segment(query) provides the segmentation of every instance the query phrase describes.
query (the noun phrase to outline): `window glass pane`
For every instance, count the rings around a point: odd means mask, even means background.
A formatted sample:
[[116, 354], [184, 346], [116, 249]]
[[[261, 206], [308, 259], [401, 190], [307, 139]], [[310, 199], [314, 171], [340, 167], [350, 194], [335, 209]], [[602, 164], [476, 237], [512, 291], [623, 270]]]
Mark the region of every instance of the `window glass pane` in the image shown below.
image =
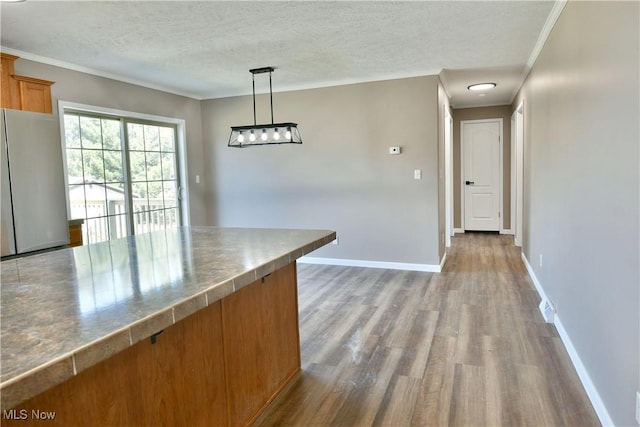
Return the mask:
[[148, 196], [150, 204], [152, 199], [154, 203], [158, 203], [162, 204], [162, 181], [149, 181], [147, 186], [148, 190]]
[[79, 148], [81, 145], [80, 141], [80, 137], [79, 116], [74, 114], [65, 114], [64, 118], [65, 136], [66, 147], [71, 148]]
[[177, 218], [178, 218], [177, 212], [177, 208], [171, 208], [165, 210], [165, 221], [166, 227], [176, 227], [178, 224]]
[[[129, 152], [130, 166], [130, 176], [132, 182], [145, 181], [147, 180], [146, 171], [146, 167], [145, 152]], [[134, 189], [134, 195], [136, 192]]]
[[81, 143], [83, 148], [96, 149], [101, 149], [102, 147], [101, 123], [100, 119], [92, 117], [86, 117], [82, 116], [84, 117], [80, 117], [80, 129]]
[[103, 134], [103, 145], [105, 150], [115, 150], [120, 152], [122, 148], [121, 146], [120, 131], [120, 120], [104, 119], [102, 120]]
[[102, 218], [97, 218], [93, 219], [85, 219], [85, 225], [83, 234], [84, 240], [89, 243], [93, 243], [105, 241], [109, 239], [108, 234], [107, 222]]
[[122, 153], [119, 151], [104, 151], [105, 179], [106, 182], [123, 182], [124, 180], [123, 168]]
[[83, 179], [82, 150], [73, 148], [68, 148], [66, 151], [67, 175], [69, 184], [74, 184], [81, 183]]
[[104, 182], [104, 160], [103, 151], [99, 150], [83, 150], [83, 157], [84, 173], [85, 181]]
[[162, 153], [161, 157], [162, 167], [162, 179], [168, 180], [175, 179], [175, 154], [171, 153]]
[[176, 207], [177, 205], [176, 189], [176, 185], [175, 181], [163, 181], [163, 195], [164, 203], [165, 207]]
[[69, 185], [68, 191], [70, 204], [70, 219], [76, 219], [85, 218], [86, 212], [85, 208], [85, 204], [84, 185]]
[[86, 202], [85, 200], [87, 217], [97, 217], [106, 215], [106, 202], [107, 198], [105, 185], [101, 184], [90, 183], [84, 186], [84, 191], [86, 195]]
[[125, 203], [126, 197], [125, 184], [121, 182], [120, 183], [114, 182], [106, 185], [106, 196], [107, 200], [118, 200], [119, 202], [118, 206], [120, 207], [115, 212], [116, 214], [120, 214], [125, 212]]
[[126, 217], [125, 215], [116, 215], [107, 217], [108, 221], [110, 237], [112, 239], [125, 237], [127, 236]]
[[159, 126], [146, 125], [144, 126], [145, 146], [145, 151], [160, 151]]
[[162, 174], [160, 158], [160, 152], [146, 152], [147, 181], [156, 180], [162, 180]]
[[174, 135], [175, 133], [173, 128], [164, 127], [160, 127], [160, 140], [161, 150], [164, 152], [174, 152], [175, 150]]
[[144, 150], [143, 127], [141, 124], [129, 123], [127, 127], [128, 135], [128, 140], [129, 150], [135, 150], [142, 151]]
[[147, 205], [147, 182], [142, 182], [140, 183], [132, 183], [131, 188], [132, 186], [132, 196], [134, 204], [134, 207], [140, 205]]

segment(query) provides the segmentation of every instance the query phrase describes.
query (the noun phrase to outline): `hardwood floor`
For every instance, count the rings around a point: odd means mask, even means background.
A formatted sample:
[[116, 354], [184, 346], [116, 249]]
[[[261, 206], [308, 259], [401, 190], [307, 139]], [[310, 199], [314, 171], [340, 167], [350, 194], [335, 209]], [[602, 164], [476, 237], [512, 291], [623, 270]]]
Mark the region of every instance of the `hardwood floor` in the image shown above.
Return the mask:
[[539, 299], [510, 236], [474, 233], [455, 236], [443, 273], [437, 274], [417, 272], [299, 264], [298, 268], [302, 371], [287, 390], [276, 399], [255, 425], [260, 426], [499, 426], [585, 426], [600, 425], [554, 327], [544, 322], [537, 308]]

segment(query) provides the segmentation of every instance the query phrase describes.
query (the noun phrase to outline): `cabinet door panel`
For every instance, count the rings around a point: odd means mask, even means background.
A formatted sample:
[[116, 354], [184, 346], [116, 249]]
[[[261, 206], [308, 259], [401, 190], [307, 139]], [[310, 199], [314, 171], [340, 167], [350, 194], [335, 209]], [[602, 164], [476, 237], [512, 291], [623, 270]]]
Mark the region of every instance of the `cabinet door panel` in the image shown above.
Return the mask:
[[224, 341], [230, 420], [232, 426], [248, 425], [262, 409], [300, 368], [297, 298], [296, 265], [292, 263], [276, 272], [241, 289], [223, 300], [222, 312]]
[[46, 113], [51, 113], [52, 111], [50, 87], [48, 85], [32, 82], [24, 81], [20, 81], [20, 102], [22, 110]]

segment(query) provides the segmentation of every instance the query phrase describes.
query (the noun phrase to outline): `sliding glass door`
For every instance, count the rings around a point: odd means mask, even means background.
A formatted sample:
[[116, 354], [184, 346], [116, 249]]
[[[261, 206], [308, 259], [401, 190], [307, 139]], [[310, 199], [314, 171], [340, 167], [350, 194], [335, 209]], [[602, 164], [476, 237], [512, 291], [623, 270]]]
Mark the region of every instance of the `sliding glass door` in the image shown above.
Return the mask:
[[68, 194], [72, 219], [82, 218], [86, 221], [83, 230], [84, 243], [92, 243], [173, 227], [180, 224], [178, 164], [176, 144], [176, 127], [172, 124], [156, 123], [119, 117], [103, 116], [77, 111], [65, 111], [64, 116], [66, 164], [68, 183]]

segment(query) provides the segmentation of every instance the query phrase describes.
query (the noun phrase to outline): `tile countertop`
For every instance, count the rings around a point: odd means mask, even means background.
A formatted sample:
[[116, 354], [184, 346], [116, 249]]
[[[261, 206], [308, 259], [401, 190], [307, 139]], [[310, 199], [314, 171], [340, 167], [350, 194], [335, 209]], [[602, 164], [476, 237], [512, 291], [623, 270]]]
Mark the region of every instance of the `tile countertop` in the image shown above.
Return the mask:
[[294, 230], [200, 227], [183, 227], [5, 261], [1, 262], [1, 299], [0, 326], [1, 372], [0, 376], [1, 410], [9, 409], [163, 329], [261, 277], [334, 240], [336, 232], [324, 230]]

